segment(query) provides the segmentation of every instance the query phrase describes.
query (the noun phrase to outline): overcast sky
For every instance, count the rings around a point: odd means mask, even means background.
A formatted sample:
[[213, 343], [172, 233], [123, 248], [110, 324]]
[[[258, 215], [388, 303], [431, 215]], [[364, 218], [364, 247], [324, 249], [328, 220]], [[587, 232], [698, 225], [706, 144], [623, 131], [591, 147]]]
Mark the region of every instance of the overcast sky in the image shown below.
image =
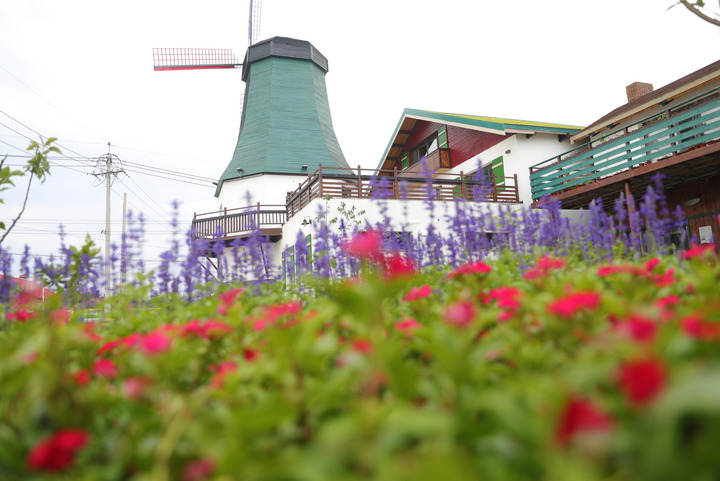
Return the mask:
[[[36, 255], [57, 252], [59, 224], [66, 226], [68, 244], [81, 244], [86, 232], [104, 246], [105, 185], [92, 176], [94, 161], [110, 149], [125, 165], [128, 175], [117, 179], [112, 188], [113, 242], [119, 242], [123, 192], [128, 194], [128, 208], [147, 217], [147, 253], [166, 246], [171, 201], [181, 201], [181, 221], [189, 224], [193, 214], [217, 209], [213, 185], [233, 155], [239, 129], [242, 83], [240, 70], [153, 72], [152, 47], [231, 48], [241, 60], [246, 49], [249, 0], [62, 0], [1, 0], [0, 13], [0, 154], [9, 154], [8, 163], [19, 164], [30, 139], [54, 135], [67, 158], [57, 157], [46, 183], [33, 185], [27, 211], [3, 246], [18, 254], [27, 243]], [[635, 81], [650, 82], [657, 88], [719, 59], [720, 31], [679, 7], [668, 10], [674, 0], [539, 1], [431, 0], [367, 0], [359, 3], [336, 0], [262, 0], [261, 39], [282, 35], [309, 41], [330, 60], [326, 81], [335, 131], [349, 165], [376, 167], [404, 108], [561, 123], [584, 126], [625, 102], [625, 86]], [[18, 213], [26, 181], [21, 180], [0, 208], [0, 218], [8, 219]], [[197, 185], [145, 175], [149, 168], [162, 177], [169, 171], [192, 175]]]

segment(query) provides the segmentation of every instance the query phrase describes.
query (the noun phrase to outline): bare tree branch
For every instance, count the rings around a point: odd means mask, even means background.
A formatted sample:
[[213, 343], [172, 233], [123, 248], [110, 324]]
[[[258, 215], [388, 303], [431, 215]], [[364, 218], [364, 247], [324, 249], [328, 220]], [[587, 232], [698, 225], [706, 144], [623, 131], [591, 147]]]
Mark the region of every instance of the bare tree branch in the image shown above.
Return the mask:
[[697, 4], [691, 3], [687, 0], [678, 0], [684, 6], [691, 12], [703, 20], [712, 24], [720, 27], [720, 18], [715, 18], [705, 13], [701, 10]]
[[28, 200], [30, 187], [34, 176], [35, 175], [31, 174], [27, 187], [25, 196], [23, 204], [21, 209], [19, 213], [13, 220], [10, 226], [6, 229], [4, 233], [0, 239], [0, 245], [4, 241], [7, 236], [14, 227], [24, 212]]

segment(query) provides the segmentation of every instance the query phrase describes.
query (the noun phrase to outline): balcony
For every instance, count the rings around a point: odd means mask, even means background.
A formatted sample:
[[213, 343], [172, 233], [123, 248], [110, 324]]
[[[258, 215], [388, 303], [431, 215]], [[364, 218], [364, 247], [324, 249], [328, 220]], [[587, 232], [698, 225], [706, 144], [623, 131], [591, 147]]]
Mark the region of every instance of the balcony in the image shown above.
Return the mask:
[[418, 174], [414, 175], [406, 171], [338, 168], [325, 168], [321, 166], [307, 177], [295, 191], [287, 194], [285, 205], [258, 205], [194, 215], [192, 226], [197, 238], [213, 238], [219, 235], [225, 240], [248, 237], [259, 226], [260, 234], [274, 240], [281, 238], [283, 224], [298, 213], [315, 199], [321, 199], [325, 197], [355, 199], [391, 199], [452, 201], [460, 199], [477, 202], [519, 203], [517, 176], [503, 178], [504, 184], [495, 177], [479, 179], [467, 174], [438, 174], [434, 177], [426, 178]]
[[414, 172], [394, 170], [387, 170], [336, 168], [324, 168], [320, 165], [294, 192], [288, 194], [286, 198], [287, 218], [292, 218], [313, 200], [329, 196], [335, 198], [362, 198], [451, 201], [462, 198], [467, 201], [505, 203], [519, 203], [517, 176], [504, 178], [504, 185], [493, 177], [487, 179], [477, 180], [474, 175], [441, 173], [429, 178]]
[[[602, 191], [608, 192], [609, 185], [642, 175], [649, 177], [652, 172], [673, 167], [684, 168], [681, 164], [701, 159], [720, 150], [720, 100], [719, 89], [715, 89], [621, 129], [616, 130], [604, 136], [561, 155], [530, 167], [531, 192], [534, 202], [546, 195], [555, 196], [563, 200], [563, 207], [569, 207], [573, 198], [585, 194], [583, 202]], [[717, 162], [709, 161], [702, 164], [703, 169], [717, 168]]]
[[247, 237], [259, 227], [261, 235], [271, 238], [280, 239], [282, 232], [282, 227], [287, 219], [285, 205], [260, 205], [259, 203], [253, 206], [231, 209], [201, 214], [195, 214], [192, 223], [192, 227], [196, 238], [213, 238], [219, 235], [226, 240], [238, 237]]

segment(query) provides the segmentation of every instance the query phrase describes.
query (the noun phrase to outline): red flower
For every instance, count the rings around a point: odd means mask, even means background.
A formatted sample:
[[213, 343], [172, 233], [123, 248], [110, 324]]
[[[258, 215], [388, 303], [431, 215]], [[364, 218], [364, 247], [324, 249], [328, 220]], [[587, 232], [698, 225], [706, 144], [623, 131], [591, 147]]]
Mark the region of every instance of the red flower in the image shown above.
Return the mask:
[[452, 271], [447, 275], [447, 278], [453, 278], [459, 276], [473, 274], [483, 274], [491, 272], [492, 270], [491, 266], [481, 261], [477, 261], [477, 262], [465, 264], [460, 266]]
[[660, 360], [652, 358], [635, 360], [623, 363], [620, 367], [618, 375], [618, 382], [628, 401], [635, 406], [640, 407], [647, 404], [657, 397], [664, 387], [666, 380], [665, 368], [663, 364]]
[[225, 377], [230, 373], [237, 371], [237, 364], [232, 361], [225, 361], [215, 365], [208, 366], [208, 370], [215, 371], [215, 374], [211, 380], [209, 384], [213, 387], [219, 388], [223, 386]]
[[460, 327], [463, 327], [470, 323], [475, 317], [475, 307], [471, 302], [465, 301], [459, 301], [450, 305], [445, 309], [444, 316], [445, 320], [450, 323]]
[[235, 288], [222, 293], [218, 296], [220, 303], [217, 309], [218, 314], [223, 315], [227, 315], [228, 309], [232, 306], [235, 301], [244, 291], [243, 289], [239, 288]]
[[94, 363], [93, 367], [93, 371], [95, 375], [111, 379], [117, 376], [119, 372], [118, 368], [112, 360], [106, 359], [99, 359]]
[[78, 386], [85, 386], [89, 384], [90, 380], [90, 376], [87, 370], [80, 370], [71, 375], [73, 376], [72, 377]]
[[402, 299], [407, 302], [416, 300], [428, 297], [432, 294], [432, 289], [427, 283], [421, 287], [415, 287], [411, 288], [407, 295]]
[[366, 354], [372, 352], [373, 348], [371, 341], [364, 339], [356, 339], [352, 341], [352, 346], [353, 350]]
[[572, 293], [549, 304], [548, 309], [549, 312], [569, 319], [582, 310], [595, 310], [600, 306], [601, 297], [599, 293], [592, 291], [579, 291], [581, 292]]
[[260, 353], [260, 351], [253, 349], [249, 348], [245, 348], [243, 352], [244, 359], [249, 362], [253, 362], [254, 361], [259, 357]]
[[141, 350], [148, 354], [153, 355], [169, 350], [171, 346], [172, 341], [164, 332], [157, 330], [148, 334], [141, 339], [139, 343]]
[[192, 461], [186, 464], [183, 469], [182, 481], [201, 481], [209, 478], [215, 470], [215, 461], [208, 458]]
[[344, 243], [343, 248], [348, 255], [362, 259], [373, 260], [379, 260], [383, 257], [380, 251], [383, 241], [383, 237], [381, 232], [374, 230], [359, 233], [350, 240]]
[[654, 321], [637, 315], [634, 315], [626, 320], [618, 324], [617, 328], [619, 332], [632, 339], [639, 342], [650, 342], [654, 341], [657, 325]]
[[520, 303], [519, 298], [523, 292], [520, 289], [508, 286], [492, 289], [485, 299], [485, 303], [487, 304], [492, 300], [497, 300], [498, 307], [509, 309], [515, 309], [520, 307]]
[[685, 251], [684, 256], [685, 259], [690, 259], [711, 256], [715, 255], [715, 244], [703, 244], [701, 245], [696, 245]]
[[409, 331], [417, 328], [421, 325], [413, 318], [407, 318], [409, 319], [395, 323], [395, 327], [399, 330], [404, 331]]
[[531, 280], [547, 276], [551, 270], [559, 269], [565, 266], [565, 261], [562, 259], [554, 258], [547, 255], [543, 255], [538, 260], [535, 266], [525, 272], [523, 276], [525, 280]]
[[63, 325], [69, 323], [70, 319], [70, 311], [64, 307], [60, 308], [50, 312], [49, 316], [51, 321], [55, 322], [58, 325]]
[[408, 258], [400, 254], [395, 253], [386, 257], [383, 261], [385, 276], [394, 279], [402, 277], [410, 277], [416, 274], [416, 269], [414, 263]]
[[25, 322], [31, 318], [35, 317], [35, 314], [20, 307], [16, 312], [10, 312], [6, 315], [8, 320], [14, 320], [18, 322]]
[[680, 324], [682, 329], [685, 333], [689, 337], [706, 341], [715, 341], [720, 339], [720, 324], [715, 322], [708, 322], [696, 316], [687, 316], [681, 320]]
[[210, 319], [209, 319], [202, 323], [198, 320], [194, 320], [178, 327], [183, 336], [194, 335], [206, 339], [217, 338], [221, 337], [224, 333], [233, 331], [232, 327], [226, 324]]
[[57, 432], [45, 439], [39, 442], [29, 453], [27, 459], [28, 466], [34, 470], [38, 470], [54, 472], [60, 472], [67, 468], [74, 460], [76, 452], [85, 446], [89, 441], [90, 437], [88, 433], [79, 429], [65, 429]]
[[565, 404], [559, 418], [555, 433], [555, 439], [561, 445], [565, 446], [570, 444], [577, 435], [594, 432], [608, 432], [612, 430], [613, 425], [613, 421], [612, 417], [603, 411], [589, 400], [581, 398], [570, 398]]

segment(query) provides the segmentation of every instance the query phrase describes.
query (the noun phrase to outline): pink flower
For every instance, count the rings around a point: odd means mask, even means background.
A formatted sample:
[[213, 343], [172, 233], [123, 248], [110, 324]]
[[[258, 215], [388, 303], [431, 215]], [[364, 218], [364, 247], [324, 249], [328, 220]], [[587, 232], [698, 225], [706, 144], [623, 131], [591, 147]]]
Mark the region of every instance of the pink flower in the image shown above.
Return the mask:
[[106, 378], [110, 379], [114, 378], [119, 374], [119, 370], [115, 363], [108, 359], [99, 359], [94, 363], [93, 367], [93, 371], [95, 375]]
[[383, 260], [384, 272], [385, 276], [391, 279], [395, 279], [403, 277], [411, 277], [416, 274], [416, 269], [414, 263], [408, 258], [400, 254], [395, 253], [388, 256]]
[[172, 342], [170, 338], [164, 332], [156, 330], [148, 334], [142, 338], [139, 344], [141, 350], [148, 354], [153, 355], [161, 353], [170, 349]]
[[703, 244], [701, 245], [696, 245], [685, 251], [684, 256], [685, 259], [689, 259], [706, 257], [715, 255], [715, 244]]
[[687, 316], [680, 321], [680, 326], [687, 336], [705, 341], [717, 341], [720, 337], [720, 323], [704, 321], [704, 320], [697, 316]]
[[408, 331], [416, 329], [421, 325], [413, 318], [408, 318], [408, 319], [394, 323], [396, 328], [401, 331]]
[[485, 298], [485, 303], [487, 304], [496, 299], [498, 307], [510, 309], [515, 309], [520, 307], [519, 297], [522, 295], [522, 291], [515, 287], [506, 286], [492, 289], [489, 294]]
[[444, 319], [448, 322], [457, 326], [463, 327], [470, 323], [475, 318], [475, 307], [471, 302], [465, 301], [458, 301], [448, 306], [447, 306], [444, 312]]
[[124, 395], [130, 399], [138, 399], [144, 392], [147, 387], [151, 382], [140, 377], [133, 376], [125, 379], [122, 384], [122, 388]]
[[352, 345], [353, 350], [366, 354], [372, 352], [373, 348], [371, 341], [366, 339], [359, 338], [352, 341], [351, 345]]
[[465, 275], [476, 274], [483, 274], [491, 272], [492, 268], [487, 264], [481, 261], [477, 261], [477, 262], [465, 264], [460, 266], [452, 271], [447, 275], [447, 278], [452, 278]]
[[565, 318], [571, 318], [579, 312], [583, 310], [595, 310], [600, 306], [601, 297], [599, 293], [592, 291], [581, 291], [572, 293], [549, 304], [548, 309], [549, 312]]
[[182, 481], [200, 481], [208, 479], [211, 477], [215, 470], [215, 461], [208, 458], [188, 462], [183, 468]]
[[18, 322], [25, 322], [31, 318], [35, 317], [35, 314], [22, 308], [21, 308], [14, 312], [10, 312], [6, 315], [8, 320], [14, 320]]
[[599, 408], [599, 407], [589, 400], [577, 397], [572, 397], [566, 401], [563, 408], [555, 430], [555, 438], [559, 445], [568, 446], [576, 436], [588, 433], [607, 432], [611, 431], [613, 427], [613, 421], [612, 417]]
[[403, 299], [404, 301], [409, 302], [428, 297], [432, 294], [432, 289], [427, 283], [421, 287], [415, 287], [411, 288], [407, 295]]
[[343, 249], [348, 255], [362, 259], [373, 260], [378, 260], [382, 259], [381, 248], [383, 241], [383, 237], [381, 232], [374, 230], [370, 230], [368, 231], [359, 233], [350, 240], [344, 243]]
[[60, 472], [66, 469], [74, 461], [76, 453], [81, 449], [89, 442], [90, 436], [87, 432], [79, 429], [65, 429], [57, 432], [35, 445], [28, 455], [27, 460], [28, 466], [33, 470], [53, 472]]
[[647, 343], [654, 341], [657, 328], [656, 322], [638, 315], [632, 315], [626, 320], [617, 325], [617, 330], [624, 335], [638, 342]]
[[620, 367], [618, 375], [618, 382], [628, 402], [637, 407], [641, 407], [646, 405], [656, 398], [664, 388], [666, 380], [666, 376], [664, 364], [660, 360], [652, 358], [634, 360], [623, 363]]
[[208, 370], [209, 369], [216, 372], [215, 373], [209, 384], [213, 387], [219, 388], [224, 385], [225, 377], [229, 374], [237, 370], [237, 364], [232, 361], [225, 361], [215, 365], [208, 366]]
[[525, 272], [523, 276], [525, 280], [531, 280], [547, 276], [551, 270], [559, 269], [565, 266], [565, 261], [562, 259], [552, 257], [548, 255], [542, 255], [537, 261], [535, 266]]
[[228, 309], [233, 305], [235, 301], [244, 291], [243, 289], [239, 288], [235, 288], [221, 293], [218, 297], [220, 302], [217, 309], [218, 314], [225, 316], [228, 312]]

